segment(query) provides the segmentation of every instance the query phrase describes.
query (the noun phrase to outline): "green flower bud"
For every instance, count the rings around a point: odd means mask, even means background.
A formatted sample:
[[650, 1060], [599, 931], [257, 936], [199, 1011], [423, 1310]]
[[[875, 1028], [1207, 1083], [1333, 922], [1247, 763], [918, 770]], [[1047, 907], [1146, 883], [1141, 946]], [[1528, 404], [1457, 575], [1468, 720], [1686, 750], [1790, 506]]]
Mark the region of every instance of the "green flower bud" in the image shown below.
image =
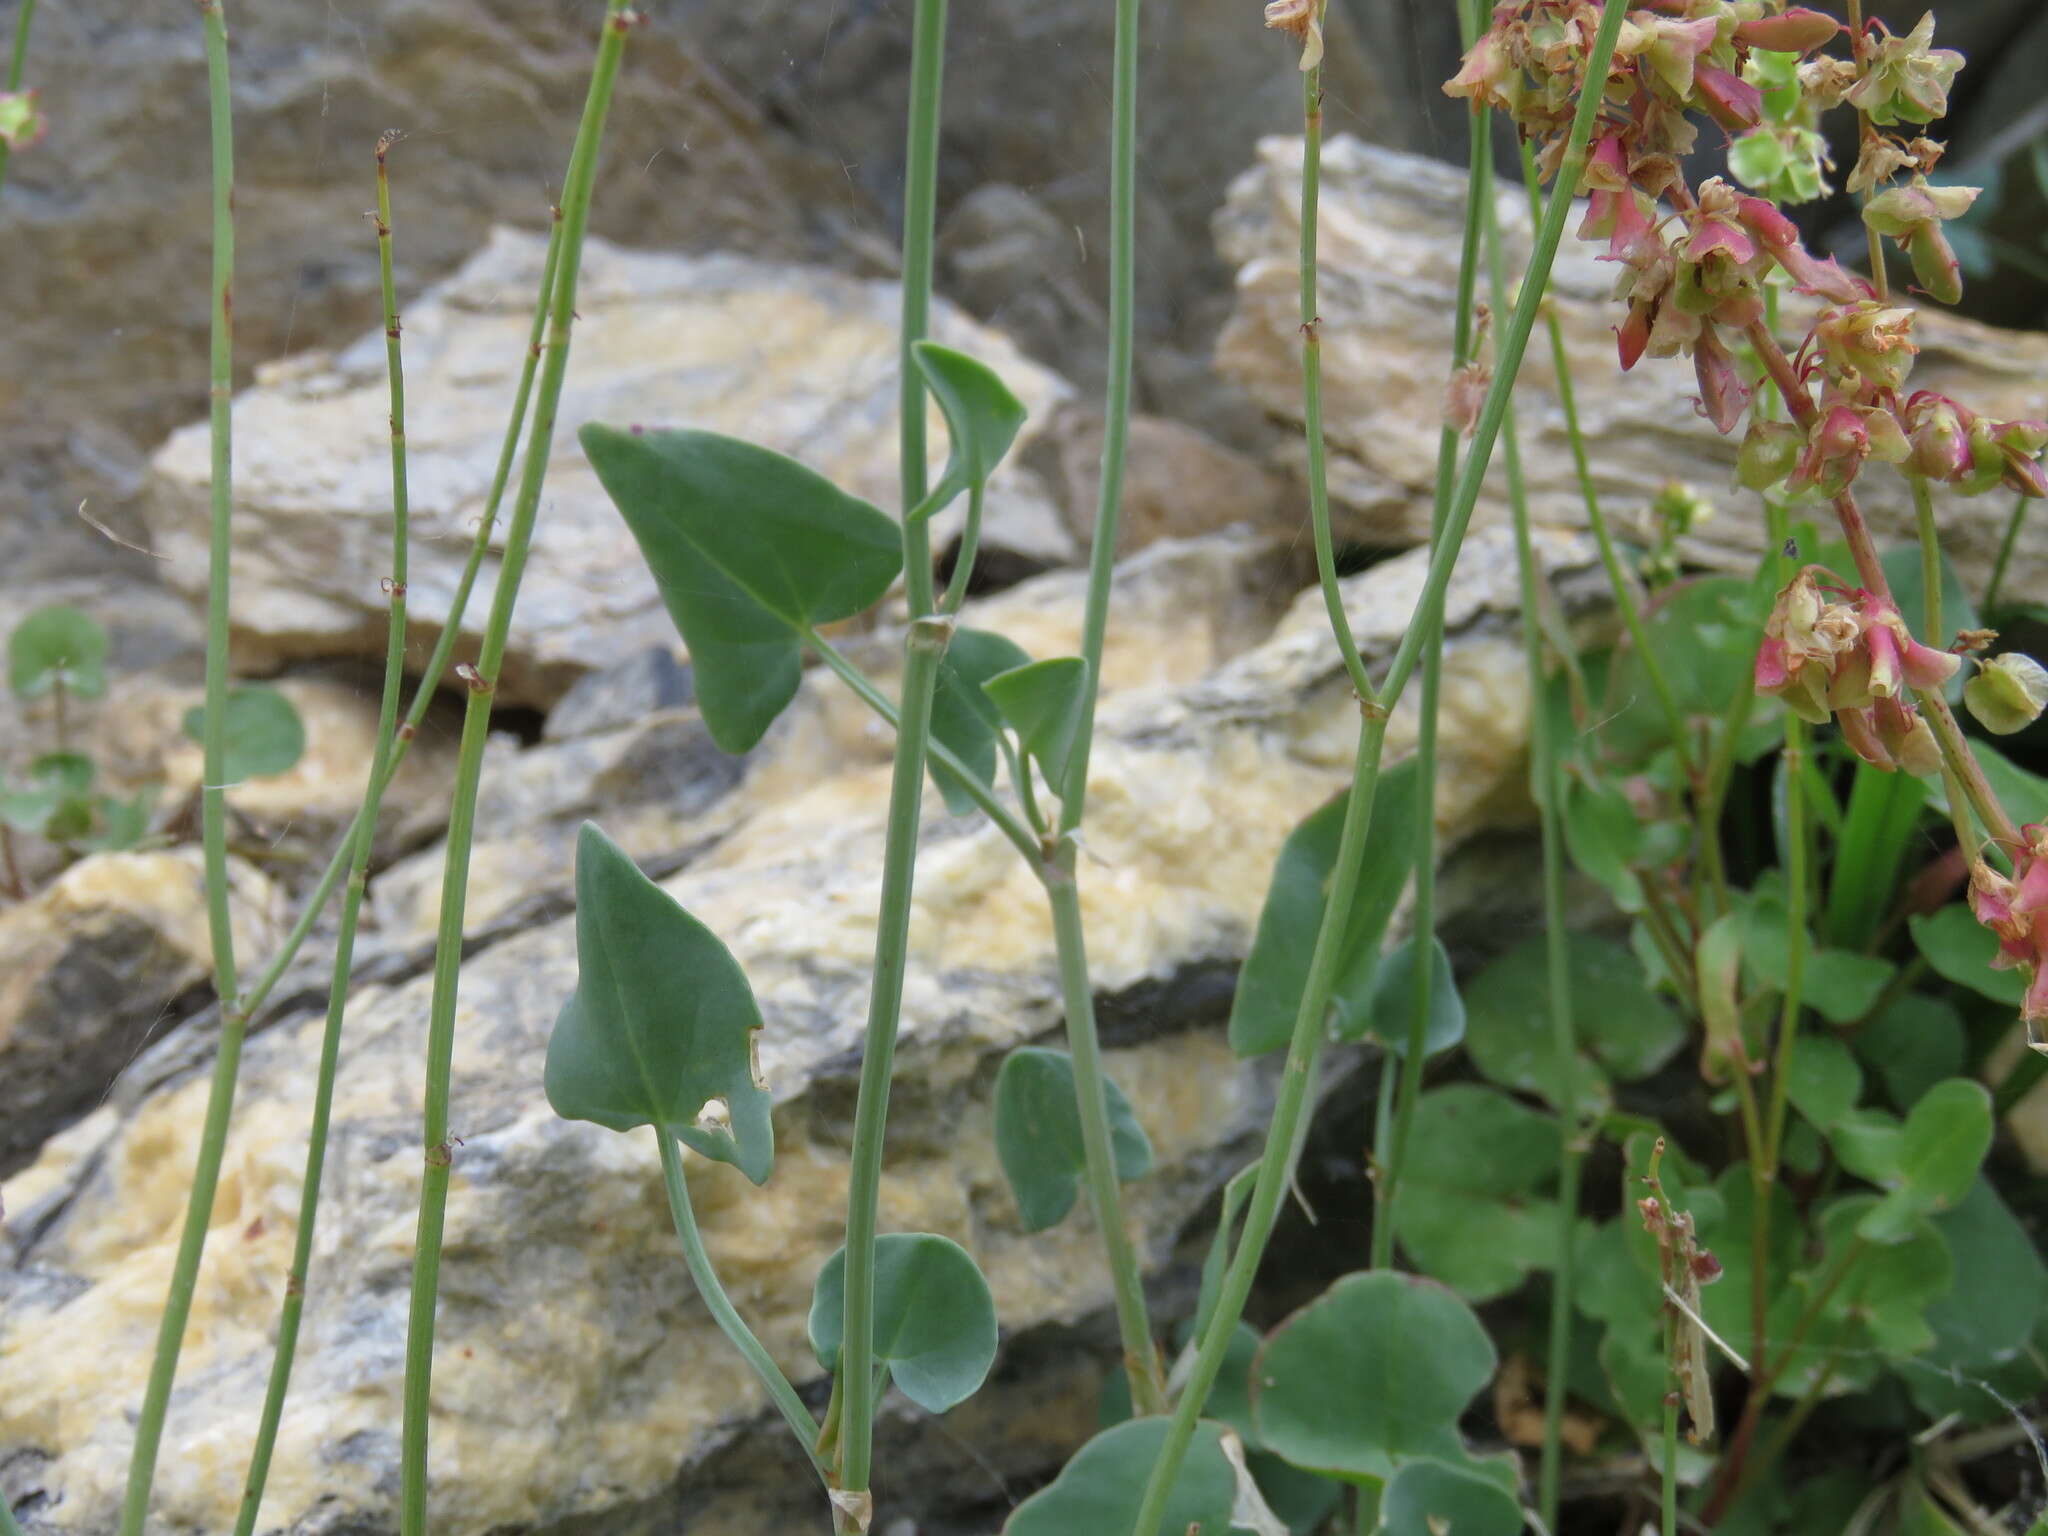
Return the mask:
[[2048, 669], [2027, 655], [2010, 651], [1981, 664], [1977, 675], [1964, 687], [1964, 700], [1972, 715], [1990, 732], [2010, 736], [2034, 722], [2048, 705]]

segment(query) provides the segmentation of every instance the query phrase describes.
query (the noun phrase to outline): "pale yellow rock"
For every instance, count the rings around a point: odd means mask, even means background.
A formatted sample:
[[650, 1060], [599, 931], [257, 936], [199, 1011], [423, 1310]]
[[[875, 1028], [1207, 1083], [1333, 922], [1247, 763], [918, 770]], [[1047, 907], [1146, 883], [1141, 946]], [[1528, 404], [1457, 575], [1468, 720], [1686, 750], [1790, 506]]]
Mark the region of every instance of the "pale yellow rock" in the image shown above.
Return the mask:
[[[585, 249], [576, 328], [546, 489], [500, 688], [505, 699], [546, 705], [580, 674], [623, 658], [672, 633], [636, 545], [582, 455], [574, 433], [584, 422], [718, 430], [788, 453], [887, 510], [897, 507], [897, 294], [893, 285], [728, 255], [687, 256], [631, 251], [593, 239]], [[391, 496], [384, 338], [380, 330], [338, 354], [314, 353], [267, 368], [236, 403], [237, 503], [232, 609], [240, 641], [253, 658], [384, 652]], [[454, 585], [485, 502], [526, 340], [545, 241], [502, 228], [462, 270], [405, 311], [412, 549], [407, 596], [418, 644], [429, 645], [447, 619]], [[1077, 550], [1046, 489], [1017, 462], [1066, 385], [995, 332], [943, 303], [934, 306], [932, 336], [991, 365], [1032, 412], [1017, 450], [991, 483], [984, 542], [1051, 563], [1072, 559]], [[210, 448], [203, 421], [176, 432], [155, 458], [145, 508], [167, 581], [190, 594], [204, 589]], [[492, 554], [463, 632], [479, 635], [498, 567]], [[933, 405], [928, 426], [934, 470], [948, 451], [944, 421]], [[934, 530], [941, 548], [962, 512], [957, 506]]]
[[[93, 854], [73, 864], [28, 900], [0, 908], [0, 1168], [9, 1165], [60, 1124], [91, 1106], [146, 1047], [181, 995], [213, 974], [200, 850], [188, 849]], [[243, 955], [270, 950], [283, 930], [284, 896], [262, 873], [236, 860], [231, 867], [231, 911], [237, 948]]]

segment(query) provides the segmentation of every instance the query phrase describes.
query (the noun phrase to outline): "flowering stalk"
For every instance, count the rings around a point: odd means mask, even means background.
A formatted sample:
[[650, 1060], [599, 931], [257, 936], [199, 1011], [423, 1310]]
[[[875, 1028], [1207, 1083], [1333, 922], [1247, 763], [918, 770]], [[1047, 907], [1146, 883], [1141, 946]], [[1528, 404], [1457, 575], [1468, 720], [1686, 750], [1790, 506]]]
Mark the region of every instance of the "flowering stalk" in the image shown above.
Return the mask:
[[[1444, 594], [1478, 496], [1563, 233], [1568, 199], [1556, 198], [1538, 230], [1516, 310], [1502, 336], [1495, 376], [1486, 393], [1445, 524], [1408, 628], [1375, 698], [1363, 702], [1353, 779], [1326, 900], [1241, 1236], [1226, 1269], [1218, 1299], [1144, 1492], [1132, 1536], [1157, 1536], [1196, 1425], [1243, 1310], [1277, 1215], [1336, 977], [1345, 926], [1362, 858], [1390, 711], [1413, 673], [1427, 634], [1441, 621]], [[1597, 93], [1584, 93], [1558, 159], [1563, 183], [1576, 186], [1599, 105]], [[1607, 0], [1588, 54], [1591, 72], [1604, 77], [1626, 14], [1626, 0]]]
[[423, 1127], [424, 1151], [418, 1229], [408, 1323], [401, 1445], [401, 1536], [426, 1536], [427, 1455], [438, 1278], [452, 1159], [448, 1110], [470, 850], [491, 708], [545, 480], [568, 358], [581, 253], [595, 181], [597, 156], [627, 35], [638, 20], [623, 0], [607, 0], [591, 82], [565, 182], [559, 270], [550, 301], [549, 331], [524, 465], [477, 664], [462, 671], [469, 688], [451, 802], [429, 1015]]
[[230, 1122], [248, 1013], [239, 991], [229, 895], [225, 805], [226, 715], [230, 629], [229, 588], [232, 545], [232, 442], [234, 221], [232, 100], [224, 0], [200, 0], [208, 69], [213, 188], [212, 324], [210, 354], [211, 514], [201, 813], [206, 895], [215, 987], [221, 1010], [220, 1035], [185, 1215], [137, 1427], [121, 1515], [120, 1536], [142, 1536], [158, 1453], [211, 1218]]
[[389, 602], [386, 661], [376, 739], [361, 808], [353, 827], [351, 855], [331, 973], [291, 1266], [287, 1273], [273, 1361], [236, 1525], [236, 1536], [254, 1533], [292, 1373], [312, 1259], [315, 1230], [357, 927], [384, 789], [394, 749], [406, 646], [406, 597], [409, 508], [404, 380], [392, 253], [392, 218], [387, 156], [395, 135], [385, 134], [376, 145], [376, 228], [389, 386], [393, 516], [391, 570], [384, 584]]

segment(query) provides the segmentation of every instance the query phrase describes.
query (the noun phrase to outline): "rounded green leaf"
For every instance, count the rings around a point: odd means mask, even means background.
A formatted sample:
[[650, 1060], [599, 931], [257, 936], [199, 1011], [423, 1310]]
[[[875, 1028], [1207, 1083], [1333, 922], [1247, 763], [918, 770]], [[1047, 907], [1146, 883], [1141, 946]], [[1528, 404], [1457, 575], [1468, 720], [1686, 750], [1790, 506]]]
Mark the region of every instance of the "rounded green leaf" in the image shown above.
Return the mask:
[[[1013, 1049], [999, 1071], [995, 1097], [995, 1137], [997, 1153], [1018, 1204], [1026, 1231], [1040, 1231], [1061, 1221], [1074, 1204], [1087, 1164], [1072, 1060], [1066, 1052], [1034, 1047]], [[1153, 1166], [1151, 1145], [1120, 1088], [1104, 1078], [1114, 1162], [1120, 1179], [1142, 1177]]]
[[1492, 1343], [1472, 1310], [1444, 1286], [1418, 1276], [1379, 1271], [1345, 1276], [1270, 1334], [1254, 1369], [1254, 1418], [1266, 1447], [1297, 1466], [1355, 1481], [1385, 1479], [1406, 1459], [1427, 1455], [1461, 1463], [1467, 1454], [1456, 1430], [1459, 1416], [1492, 1375], [1497, 1361]]
[[1564, 803], [1563, 828], [1573, 864], [1609, 890], [1624, 906], [1632, 909], [1640, 904], [1639, 884], [1631, 868], [1640, 852], [1644, 836], [1643, 822], [1624, 792], [1614, 784], [1573, 779], [1567, 782]]
[[[1399, 944], [1383, 958], [1374, 982], [1369, 1008], [1347, 1018], [1344, 1025], [1368, 1032], [1396, 1057], [1405, 1057], [1414, 1009], [1416, 943], [1412, 938]], [[1466, 1028], [1465, 1009], [1447, 951], [1435, 934], [1429, 939], [1430, 985], [1424, 1051], [1425, 1057], [1434, 1056], [1462, 1042]]]
[[1517, 1536], [1525, 1528], [1521, 1508], [1513, 1494], [1474, 1472], [1429, 1458], [1402, 1465], [1388, 1484], [1381, 1505], [1381, 1536]]
[[794, 696], [800, 680], [802, 636], [807, 629], [862, 613], [880, 599], [901, 570], [900, 533], [891, 518], [784, 455], [732, 438], [700, 431], [628, 432], [590, 423], [578, 434], [587, 456], [635, 539], [691, 657], [700, 708], [713, 739], [727, 752], [747, 752]]
[[1848, 1047], [1835, 1037], [1824, 1035], [1805, 1035], [1798, 1042], [1787, 1072], [1786, 1090], [1791, 1103], [1817, 1128], [1825, 1133], [1841, 1122], [1861, 1098], [1862, 1073]]
[[[230, 784], [287, 773], [299, 762], [306, 744], [303, 722], [288, 698], [274, 688], [258, 685], [235, 688], [226, 697], [224, 779]], [[183, 731], [190, 740], [203, 744], [205, 717], [204, 706], [195, 706], [183, 716]]]
[[[886, 1234], [876, 1240], [874, 1350], [905, 1394], [929, 1412], [942, 1413], [978, 1391], [993, 1363], [997, 1346], [997, 1320], [989, 1286], [970, 1255], [954, 1241], [935, 1234]], [[816, 1281], [808, 1331], [816, 1357], [827, 1370], [837, 1370], [844, 1329], [844, 1247], [828, 1260]]]
[[1562, 1142], [1558, 1121], [1489, 1087], [1458, 1084], [1428, 1091], [1417, 1102], [1394, 1219], [1397, 1236], [1417, 1268], [1474, 1301], [1490, 1299], [1516, 1288], [1531, 1270], [1556, 1263], [1556, 1206], [1533, 1195], [1555, 1180]]
[[924, 339], [912, 344], [912, 357], [947, 422], [951, 441], [950, 458], [930, 494], [913, 510], [912, 517], [930, 516], [964, 491], [980, 491], [1014, 441], [1027, 416], [1027, 410], [989, 367], [966, 355]]
[[[546, 1096], [557, 1114], [624, 1132], [645, 1124], [663, 1127], [703, 1156], [735, 1165], [756, 1185], [766, 1181], [774, 1162], [770, 1096], [758, 1077], [754, 1056], [761, 1016], [743, 971], [721, 941], [649, 879], [591, 822], [579, 832], [576, 864], [578, 981], [551, 1034], [545, 1068]], [[700, 1124], [699, 1115], [716, 1100], [725, 1114]]]
[[1625, 945], [1574, 933], [1567, 939], [1568, 974], [1579, 1056], [1569, 1083], [1560, 1087], [1551, 1028], [1546, 943], [1540, 938], [1528, 940], [1492, 962], [1466, 986], [1467, 1048], [1483, 1075], [1503, 1086], [1540, 1094], [1556, 1107], [1598, 1108], [1606, 1096], [1602, 1069], [1625, 1082], [1644, 1077], [1661, 1067], [1684, 1044], [1685, 1028], [1666, 1001], [1651, 990], [1639, 959]]
[[[932, 738], [952, 752], [988, 786], [995, 780], [1001, 715], [981, 686], [990, 678], [1029, 662], [1028, 654], [1004, 635], [963, 627], [953, 634], [941, 663], [934, 693], [931, 726]], [[975, 807], [958, 774], [933, 757], [928, 764], [950, 813], [963, 816]]]
[[1079, 658], [1050, 658], [1011, 669], [983, 681], [983, 691], [1007, 724], [1015, 731], [1026, 754], [1037, 763], [1051, 792], [1063, 800], [1071, 798], [1070, 775], [1075, 762], [1074, 748], [1087, 704], [1087, 663]]
[[[1252, 943], [1238, 981], [1227, 1035], [1236, 1054], [1246, 1058], [1286, 1046], [1307, 981], [1315, 942], [1327, 902], [1327, 886], [1335, 864], [1348, 795], [1340, 795], [1300, 822], [1282, 846]], [[1364, 854], [1345, 932], [1337, 980], [1332, 997], [1332, 1021], [1341, 1033], [1369, 1008], [1384, 932], [1413, 866], [1420, 797], [1412, 759], [1382, 773], [1373, 800]]]
[[1998, 956], [1997, 936], [1979, 923], [1966, 905], [1957, 902], [1930, 914], [1911, 917], [1908, 924], [1917, 947], [1933, 969], [1945, 979], [1995, 1001], [2017, 1008], [2023, 1000], [2026, 984], [2023, 974], [2015, 969], [1994, 970], [1991, 965]]
[[103, 627], [87, 613], [72, 606], [52, 605], [31, 612], [15, 628], [9, 638], [10, 686], [16, 695], [27, 700], [47, 695], [61, 683], [67, 692], [81, 698], [99, 697], [106, 690], [104, 667], [110, 640]]
[[[1167, 1435], [1170, 1420], [1155, 1416], [1119, 1424], [1091, 1438], [1051, 1483], [1016, 1508], [1002, 1527], [1002, 1536], [1125, 1536], [1136, 1524], [1147, 1481]], [[1202, 1420], [1197, 1426], [1161, 1522], [1162, 1533], [1200, 1532], [1205, 1536], [1229, 1536], [1244, 1529], [1231, 1522], [1236, 1500], [1236, 1475], [1222, 1448], [1224, 1425]]]
[[1963, 1021], [1952, 1003], [1920, 993], [1908, 993], [1898, 997], [1870, 1018], [1854, 1037], [1854, 1046], [1863, 1063], [1880, 1077], [1894, 1105], [1907, 1108], [1938, 1081], [1961, 1073], [1966, 1055]]
[[74, 842], [86, 836], [91, 829], [95, 801], [91, 794], [97, 768], [91, 758], [72, 752], [43, 754], [31, 763], [23, 784], [0, 795], [0, 821], [11, 828], [40, 835], [59, 842]]
[[1994, 1123], [1991, 1096], [1981, 1083], [1959, 1077], [1935, 1085], [1909, 1111], [1899, 1139], [1897, 1169], [1890, 1193], [1866, 1216], [1858, 1230], [1868, 1240], [1881, 1243], [1903, 1241], [1919, 1217], [1953, 1207], [1963, 1198], [1976, 1178], [1993, 1137]]

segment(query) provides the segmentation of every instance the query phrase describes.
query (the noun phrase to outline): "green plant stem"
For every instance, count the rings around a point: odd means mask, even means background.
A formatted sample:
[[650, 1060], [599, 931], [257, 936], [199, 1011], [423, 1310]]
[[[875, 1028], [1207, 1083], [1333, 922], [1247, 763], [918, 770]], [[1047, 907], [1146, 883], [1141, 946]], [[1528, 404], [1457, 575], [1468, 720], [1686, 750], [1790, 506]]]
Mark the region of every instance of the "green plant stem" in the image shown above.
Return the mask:
[[466, 892], [478, 790], [493, 700], [544, 484], [570, 348], [580, 261], [602, 135], [628, 33], [635, 23], [623, 0], [608, 0], [588, 93], [564, 185], [560, 252], [531, 433], [477, 664], [465, 674], [469, 687], [451, 803], [429, 1016], [423, 1126], [424, 1151], [418, 1229], [408, 1322], [401, 1448], [401, 1536], [425, 1536], [428, 1442], [436, 1303], [452, 1152], [449, 1137], [449, 1099]]
[[[1482, 407], [1442, 538], [1434, 552], [1415, 611], [1375, 703], [1363, 707], [1351, 790], [1324, 912], [1242, 1236], [1227, 1269], [1220, 1302], [1210, 1322], [1144, 1493], [1132, 1536], [1156, 1536], [1200, 1414], [1247, 1299], [1290, 1172], [1291, 1156], [1321, 1040], [1378, 775], [1389, 711], [1412, 673], [1427, 635], [1441, 622], [1445, 591], [1474, 508], [1561, 238], [1571, 198], [1552, 197], [1536, 239], [1516, 310], [1502, 338], [1496, 373]], [[1602, 92], [1582, 92], [1560, 164], [1559, 187], [1577, 187]], [[1608, 0], [1586, 65], [1589, 80], [1605, 80], [1628, 0]]]
[[[559, 208], [555, 209], [525, 356], [490, 489], [440, 635], [421, 674], [405, 718], [400, 725], [378, 789], [381, 794], [396, 775], [433, 701], [460, 639], [461, 623], [490, 543], [516, 455], [539, 360], [560, 253], [562, 222]], [[243, 1012], [255, 1018], [308, 937], [349, 866], [361, 824], [361, 811], [343, 834], [323, 874], [302, 905], [297, 919], [275, 955], [244, 993]]]
[[[1319, 194], [1323, 120], [1323, 73], [1321, 64], [1303, 74], [1304, 147], [1299, 222], [1299, 306], [1302, 353], [1301, 365], [1311, 521], [1319, 580], [1331, 629], [1358, 698], [1370, 701], [1374, 692], [1346, 613], [1336, 571], [1328, 492], [1327, 445], [1323, 419], [1318, 269]], [[1468, 244], [1470, 203], [1479, 196], [1485, 139], [1482, 131], [1475, 134], [1473, 156], [1476, 168], [1468, 197]], [[1466, 361], [1462, 334], [1469, 331], [1471, 308], [1468, 284], [1455, 315], [1461, 334], [1455, 367]], [[1440, 474], [1435, 523], [1441, 523], [1445, 495]], [[1320, 26], [1328, 0], [1323, 0], [1316, 22]], [[1455, 431], [1447, 427], [1445, 435], [1452, 438], [1455, 458]], [[1427, 976], [1427, 967], [1418, 967], [1417, 976]], [[1418, 982], [1426, 997], [1427, 980]]]
[[[1766, 1188], [1775, 1182], [1781, 1157], [1788, 1105], [1789, 1082], [1803, 1000], [1803, 979], [1808, 947], [1809, 827], [1806, 812], [1807, 789], [1805, 778], [1809, 739], [1806, 723], [1787, 710], [1783, 767], [1786, 789], [1786, 835], [1785, 864], [1788, 956], [1763, 1149], [1763, 1181]], [[1759, 1249], [1758, 1272], [1764, 1270]]]
[[387, 159], [390, 135], [378, 141], [376, 153], [377, 237], [389, 384], [393, 531], [386, 658], [377, 734], [360, 812], [356, 818], [331, 975], [291, 1266], [287, 1276], [273, 1361], [236, 1526], [236, 1536], [250, 1536], [255, 1528], [292, 1373], [312, 1261], [315, 1230], [357, 928], [381, 804], [395, 742], [406, 647], [406, 595], [409, 510], [404, 379], [392, 255], [391, 206]]
[[[1080, 1116], [1087, 1182], [1111, 1276], [1119, 1333], [1137, 1416], [1163, 1413], [1167, 1406], [1164, 1378], [1148, 1315], [1141, 1274], [1123, 1213], [1106, 1110], [1100, 1115], [1085, 1113]], [[1082, 1106], [1106, 1103], [1107, 1086], [1096, 1028], [1078, 888], [1075, 878], [1076, 843], [1067, 836], [1044, 863], [1042, 873], [1052, 914], [1066, 1015], [1068, 1043], [1079, 1101]]]
[[1987, 615], [1992, 611], [2002, 590], [2003, 583], [2032, 499], [2024, 494], [2017, 494], [1984, 595], [1983, 606]]
[[1907, 473], [1906, 478], [1914, 500], [1924, 592], [1924, 617], [1926, 642], [1938, 648], [1943, 645], [1941, 554], [1937, 524], [1929, 486], [1924, 476]]
[[[1423, 651], [1415, 756], [1419, 804], [1428, 808], [1415, 827], [1413, 932], [1416, 958], [1406, 1050], [1401, 1060], [1390, 1131], [1384, 1095], [1376, 1137], [1375, 1206], [1370, 1247], [1371, 1268], [1386, 1268], [1392, 1265], [1398, 1197], [1424, 1069], [1434, 967], [1429, 945], [1434, 932], [1436, 881], [1436, 829], [1434, 816], [1441, 681], [1441, 622], [1435, 641]], [[1475, 362], [1475, 297], [1480, 258], [1482, 206], [1494, 196], [1489, 111], [1482, 106], [1473, 112], [1468, 128], [1468, 182], [1454, 325], [1452, 370], [1461, 370]], [[1448, 421], [1440, 431], [1431, 528], [1432, 546], [1442, 537], [1458, 466], [1458, 428]], [[1344, 616], [1333, 560], [1329, 555], [1327, 496], [1316, 510], [1318, 568], [1334, 624]], [[1461, 40], [1468, 50], [1476, 34], [1477, 21], [1469, 4], [1459, 5]], [[1319, 411], [1310, 428], [1315, 465], [1319, 465], [1321, 428]], [[1348, 659], [1355, 651], [1347, 627], [1338, 634]], [[1311, 183], [1305, 175], [1303, 224], [1308, 225]], [[1304, 263], [1313, 258], [1313, 247], [1304, 244]], [[1320, 351], [1312, 335], [1309, 351]]]
[[[1563, 784], [1544, 700], [1546, 677], [1539, 607], [1544, 589], [1534, 547], [1514, 411], [1509, 406], [1502, 445], [1510, 511], [1515, 536], [1530, 717], [1531, 788], [1538, 811], [1545, 932], [1545, 970], [1555, 1072], [1560, 1094], [1573, 1079], [1577, 1048], [1569, 970], [1569, 931], [1565, 900], [1565, 854], [1561, 823]], [[1573, 1127], [1561, 1141], [1556, 1249], [1546, 1370], [1544, 1432], [1539, 1458], [1538, 1509], [1545, 1528], [1556, 1530], [1574, 1298], [1573, 1245], [1583, 1158], [1581, 1127]], [[1496, 308], [1505, 308], [1506, 283], [1495, 211], [1490, 199], [1482, 211], [1492, 295]]]
[[928, 520], [907, 515], [925, 499], [928, 477], [926, 387], [911, 348], [927, 336], [933, 285], [937, 168], [947, 0], [915, 0], [906, 146], [899, 356], [899, 470], [904, 521], [905, 581], [910, 614], [914, 619], [932, 611], [934, 603]]
[[676, 1138], [664, 1128], [655, 1127], [668, 1203], [691, 1277], [717, 1325], [747, 1362], [823, 1480], [829, 1471], [817, 1452], [820, 1427], [782, 1371], [739, 1314], [717, 1276], [695, 1219]]
[[[1557, 384], [1559, 402], [1588, 520], [1621, 619], [1665, 718], [1680, 765], [1689, 779], [1697, 777], [1682, 714], [1662, 661], [1650, 642], [1637, 598], [1635, 578], [1623, 564], [1598, 495], [1578, 413], [1571, 366], [1562, 327], [1555, 308], [1547, 305], [1544, 312]], [[1520, 147], [1523, 178], [1530, 202], [1532, 225], [1541, 222], [1546, 200], [1540, 186], [1532, 146], [1525, 140]]]
[[1152, 1470], [1133, 1536], [1155, 1536], [1201, 1411], [1245, 1305], [1290, 1176], [1297, 1127], [1304, 1111], [1324, 1036], [1324, 1022], [1342, 956], [1343, 941], [1370, 823], [1388, 721], [1383, 710], [1362, 708], [1353, 779], [1325, 905], [1244, 1224], [1159, 1457]]
[[[928, 742], [927, 756], [951, 769], [975, 804], [1036, 871], [1045, 855], [1040, 839], [1006, 807], [979, 775], [937, 740]], [[894, 729], [901, 730], [897, 706], [854, 663], [815, 630], [805, 630], [803, 640], [821, 660], [854, 694]]]
[[951, 628], [951, 621], [929, 617], [913, 622], [908, 636], [884, 854], [874, 966], [853, 1136], [848, 1194], [842, 1359], [838, 1374], [842, 1397], [838, 1487], [850, 1494], [866, 1493], [870, 1482], [875, 1383], [873, 1336], [876, 1239], [887, 1110], [906, 961], [911, 900], [934, 687]]
[[224, 0], [200, 0], [208, 73], [213, 189], [212, 331], [210, 352], [211, 514], [201, 816], [207, 914], [216, 991], [221, 1003], [220, 1037], [184, 1220], [137, 1426], [121, 1517], [120, 1536], [142, 1536], [169, 1401], [204, 1250], [231, 1118], [247, 1015], [239, 994], [230, 904], [225, 811], [225, 743], [230, 625], [229, 584], [232, 543], [232, 446], [234, 217], [233, 208], [233, 122]]
[[1082, 823], [1119, 530], [1131, 408], [1135, 328], [1136, 218], [1136, 137], [1140, 0], [1115, 0], [1109, 249], [1109, 310], [1103, 450], [1083, 623], [1084, 703], [1072, 750], [1072, 796], [1062, 804], [1057, 828], [1063, 834], [1071, 833]]
[[[21, 89], [28, 41], [37, 0], [21, 0], [5, 82], [4, 91], [14, 93]], [[0, 189], [4, 186], [11, 156], [11, 149], [4, 140], [0, 140]]]
[[[1570, 195], [1550, 197], [1538, 229], [1513, 313], [1499, 338], [1495, 375], [1473, 430], [1442, 539], [1433, 554], [1412, 621], [1379, 689], [1379, 704], [1391, 709], [1419, 661], [1428, 634], [1439, 621], [1457, 555], [1476, 506], [1537, 316], [1540, 310], [1571, 207]], [[1592, 128], [1603, 94], [1592, 89], [1581, 94], [1555, 183], [1568, 191], [1577, 187], [1584, 170]], [[1589, 77], [1605, 78], [1627, 7], [1626, 0], [1607, 0], [1588, 62]]]

